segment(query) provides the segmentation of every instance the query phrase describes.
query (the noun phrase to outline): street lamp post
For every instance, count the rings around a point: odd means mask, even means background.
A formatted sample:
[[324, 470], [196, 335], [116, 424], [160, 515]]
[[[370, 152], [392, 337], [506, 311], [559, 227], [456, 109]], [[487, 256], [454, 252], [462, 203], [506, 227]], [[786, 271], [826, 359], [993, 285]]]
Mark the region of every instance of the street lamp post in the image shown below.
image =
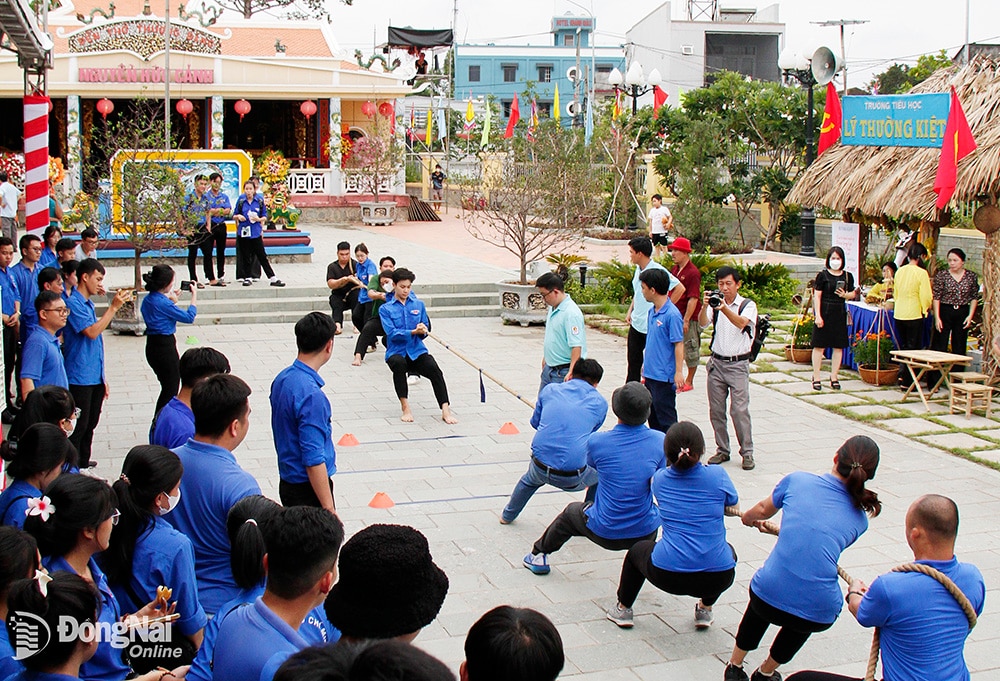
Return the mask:
[[[813, 88], [818, 82], [813, 72], [810, 59], [804, 54], [786, 51], [779, 56], [779, 67], [786, 79], [794, 79], [807, 89], [806, 140], [806, 168], [810, 166], [814, 160], [814, 97]], [[815, 214], [812, 207], [803, 207], [801, 218], [801, 242], [799, 255], [815, 257]]]
[[[608, 83], [614, 87], [616, 93], [623, 92], [632, 99], [632, 111], [633, 115], [637, 113], [637, 99], [647, 93], [652, 91], [663, 81], [659, 69], [653, 68], [647, 76], [644, 75], [641, 64], [633, 59], [624, 76], [616, 67], [612, 70], [608, 77]], [[623, 82], [626, 87], [622, 88]]]

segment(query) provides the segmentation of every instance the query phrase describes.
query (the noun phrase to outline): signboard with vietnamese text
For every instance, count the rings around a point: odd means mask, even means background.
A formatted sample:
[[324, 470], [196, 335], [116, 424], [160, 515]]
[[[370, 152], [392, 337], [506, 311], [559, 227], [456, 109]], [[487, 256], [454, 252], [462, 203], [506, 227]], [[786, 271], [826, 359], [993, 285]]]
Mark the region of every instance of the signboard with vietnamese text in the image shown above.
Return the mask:
[[[131, 52], [147, 61], [155, 54], [164, 51], [165, 46], [166, 22], [156, 19], [128, 19], [111, 21], [79, 30], [68, 37], [68, 47], [70, 53], [85, 53], [123, 51]], [[214, 33], [182, 24], [173, 23], [170, 27], [170, 49], [185, 52], [205, 54], [221, 54], [221, 38]]]
[[946, 93], [925, 94], [860, 96], [845, 96], [842, 103], [843, 115], [841, 143], [845, 145], [872, 146], [941, 147], [950, 106], [950, 96]]

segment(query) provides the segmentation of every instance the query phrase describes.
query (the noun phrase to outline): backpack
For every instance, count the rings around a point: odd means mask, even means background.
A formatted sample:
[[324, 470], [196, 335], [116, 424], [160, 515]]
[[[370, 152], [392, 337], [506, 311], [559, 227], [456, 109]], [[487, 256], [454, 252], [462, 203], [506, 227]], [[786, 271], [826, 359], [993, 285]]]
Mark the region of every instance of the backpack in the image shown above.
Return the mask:
[[[743, 332], [751, 336], [753, 340], [751, 346], [749, 358], [751, 362], [756, 360], [771, 329], [770, 314], [758, 314], [755, 326], [752, 332], [749, 326], [743, 328]], [[712, 338], [710, 342], [710, 348], [715, 336], [715, 329], [718, 319], [719, 313], [718, 309], [713, 310], [713, 329]], [[745, 298], [738, 308], [738, 314], [742, 315], [742, 313], [750, 300]]]

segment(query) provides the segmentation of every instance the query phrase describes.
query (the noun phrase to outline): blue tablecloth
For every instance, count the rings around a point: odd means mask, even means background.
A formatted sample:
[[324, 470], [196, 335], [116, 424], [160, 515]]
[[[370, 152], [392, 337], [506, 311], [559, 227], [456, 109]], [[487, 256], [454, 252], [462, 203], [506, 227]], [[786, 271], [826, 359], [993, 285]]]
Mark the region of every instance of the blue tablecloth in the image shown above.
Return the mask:
[[[892, 349], [899, 349], [897, 330], [893, 311], [861, 302], [848, 301], [847, 305], [850, 315], [848, 326], [849, 339], [853, 340], [859, 332], [866, 334], [870, 332], [877, 333], [880, 329], [887, 332], [892, 340]], [[843, 355], [842, 366], [851, 369], [856, 369], [852, 350], [850, 346], [844, 349]], [[931, 321], [929, 316], [925, 323], [924, 335], [921, 347], [929, 347], [931, 331]], [[831, 355], [832, 351], [827, 349], [825, 355], [828, 359]]]

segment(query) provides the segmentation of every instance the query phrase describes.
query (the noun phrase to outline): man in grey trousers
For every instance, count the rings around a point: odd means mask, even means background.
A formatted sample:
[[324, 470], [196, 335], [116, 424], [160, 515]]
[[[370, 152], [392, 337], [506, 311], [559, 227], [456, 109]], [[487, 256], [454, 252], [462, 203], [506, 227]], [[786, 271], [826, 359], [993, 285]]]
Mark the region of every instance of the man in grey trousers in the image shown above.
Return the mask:
[[716, 284], [722, 300], [711, 291], [705, 291], [699, 322], [703, 328], [713, 323], [713, 332], [710, 346], [711, 356], [707, 363], [707, 384], [710, 419], [713, 427], [717, 448], [716, 454], [709, 459], [709, 464], [721, 464], [730, 460], [730, 443], [726, 415], [726, 399], [731, 399], [730, 413], [739, 443], [743, 470], [752, 470], [755, 466], [749, 407], [749, 370], [750, 354], [757, 317], [757, 309], [754, 302], [739, 295], [741, 280], [739, 271], [725, 265], [716, 272]]

